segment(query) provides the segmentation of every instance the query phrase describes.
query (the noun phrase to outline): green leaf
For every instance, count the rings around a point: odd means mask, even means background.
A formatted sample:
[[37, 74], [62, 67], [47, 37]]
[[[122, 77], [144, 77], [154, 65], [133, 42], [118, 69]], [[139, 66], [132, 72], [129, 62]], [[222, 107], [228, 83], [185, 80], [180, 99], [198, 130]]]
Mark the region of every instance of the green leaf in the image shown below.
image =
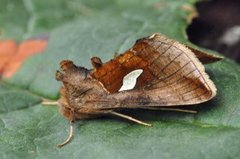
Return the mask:
[[[91, 56], [98, 56], [107, 61], [112, 58], [116, 52], [120, 53], [132, 46], [136, 39], [149, 35], [155, 32], [159, 32], [183, 42], [189, 42], [185, 39], [186, 17], [190, 14], [182, 9], [184, 5], [191, 5], [195, 2], [191, 0], [152, 0], [148, 1], [106, 0], [99, 1], [89, 0], [82, 1], [74, 0], [65, 3], [72, 3], [82, 14], [52, 26], [53, 30], [50, 33], [48, 46], [45, 52], [28, 60], [12, 79], [4, 82], [0, 86], [0, 154], [1, 158], [98, 158], [129, 158], [133, 159], [146, 158], [152, 159], [157, 158], [207, 158], [212, 159], [239, 158], [240, 137], [240, 100], [239, 96], [240, 84], [240, 66], [227, 59], [206, 67], [208, 73], [218, 88], [217, 97], [206, 103], [198, 105], [199, 114], [189, 114], [173, 112], [134, 110], [128, 110], [124, 113], [153, 124], [153, 128], [148, 128], [121, 119], [109, 117], [78, 122], [74, 123], [74, 138], [71, 143], [60, 149], [55, 146], [64, 140], [68, 134], [69, 124], [58, 112], [57, 108], [52, 106], [44, 106], [40, 104], [41, 97], [57, 99], [60, 85], [54, 78], [55, 70], [59, 67], [58, 63], [64, 59], [71, 59], [78, 65], [91, 68], [89, 60]], [[44, 13], [44, 10], [50, 6], [50, 1], [43, 2], [33, 1], [39, 11], [34, 13]], [[54, 10], [64, 10], [67, 14], [71, 14], [72, 10], [67, 11], [67, 7], [59, 2]], [[50, 17], [45, 17], [42, 21], [50, 22], [51, 13], [47, 13]], [[17, 27], [27, 28], [16, 21]], [[18, 9], [19, 13], [27, 11]], [[10, 29], [13, 33], [16, 29]]]
[[88, 11], [82, 3], [78, 1], [71, 0], [67, 1], [63, 0], [53, 0], [49, 1], [43, 0], [44, 1], [20, 0], [22, 1], [14, 0], [0, 0], [0, 29], [3, 38], [14, 38], [19, 40], [24, 39], [30, 38], [34, 35], [39, 36], [60, 25], [70, 21], [79, 15], [88, 14]]

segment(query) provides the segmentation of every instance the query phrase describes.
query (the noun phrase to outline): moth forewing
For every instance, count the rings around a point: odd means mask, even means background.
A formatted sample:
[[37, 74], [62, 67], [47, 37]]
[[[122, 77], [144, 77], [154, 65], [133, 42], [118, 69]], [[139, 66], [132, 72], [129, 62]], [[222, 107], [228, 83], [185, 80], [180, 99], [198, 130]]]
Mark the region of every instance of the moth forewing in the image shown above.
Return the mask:
[[[201, 79], [201, 85], [202, 83], [205, 87], [207, 93], [208, 92], [210, 94], [208, 98], [206, 98], [205, 101], [207, 101], [213, 98], [216, 94], [217, 89], [215, 85], [211, 79], [210, 79], [208, 75], [205, 71], [205, 67], [204, 66], [196, 56], [193, 52], [184, 45], [179, 43], [180, 42], [175, 42], [176, 47], [182, 50], [189, 58], [192, 62], [194, 66], [194, 68], [198, 70], [198, 74], [200, 75]], [[203, 103], [204, 101], [204, 100], [202, 101]], [[201, 103], [200, 101], [199, 103]], [[193, 102], [192, 104], [194, 104]]]

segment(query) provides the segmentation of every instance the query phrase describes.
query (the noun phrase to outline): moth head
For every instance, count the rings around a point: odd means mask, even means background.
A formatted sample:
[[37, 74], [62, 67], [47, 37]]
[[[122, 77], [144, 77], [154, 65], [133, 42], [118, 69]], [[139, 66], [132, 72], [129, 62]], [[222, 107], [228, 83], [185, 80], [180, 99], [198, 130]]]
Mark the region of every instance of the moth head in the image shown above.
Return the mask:
[[77, 111], [73, 106], [69, 104], [66, 96], [66, 89], [62, 88], [60, 92], [61, 93], [61, 97], [58, 102], [59, 102], [59, 110], [62, 115], [66, 118], [71, 121], [75, 121], [77, 119], [82, 119], [89, 118], [89, 115], [87, 114], [77, 112]]
[[68, 60], [64, 60], [60, 62], [60, 70], [57, 70], [56, 73], [56, 80], [61, 81], [64, 83], [66, 83], [74, 85], [79, 85], [79, 83], [83, 83], [84, 80], [87, 79], [87, 75], [88, 77], [89, 70], [83, 67], [77, 67], [72, 61]]
[[[88, 107], [83, 107], [81, 106], [85, 105], [84, 100], [81, 100], [84, 98], [84, 94], [91, 90], [91, 88], [89, 89], [85, 89], [85, 88], [77, 90], [76, 89], [72, 89], [66, 85], [60, 89], [61, 98], [58, 101], [59, 105], [58, 103], [60, 113], [66, 118], [71, 121], [74, 121], [78, 119], [85, 119], [94, 117], [91, 115], [87, 112], [91, 112]], [[91, 92], [90, 94], [92, 94]]]
[[75, 65], [74, 64], [73, 62], [68, 60], [63, 60], [65, 61], [60, 62], [60, 69], [56, 71], [56, 80], [60, 81], [64, 84], [63, 85], [60, 91], [61, 97], [58, 102], [59, 102], [60, 111], [63, 115], [64, 116], [70, 120], [80, 119], [89, 117], [85, 114], [78, 111], [84, 107], [82, 106], [85, 104], [84, 97], [87, 95], [92, 94], [91, 91], [93, 87], [91, 80], [89, 77], [89, 70], [83, 67], [79, 67]]

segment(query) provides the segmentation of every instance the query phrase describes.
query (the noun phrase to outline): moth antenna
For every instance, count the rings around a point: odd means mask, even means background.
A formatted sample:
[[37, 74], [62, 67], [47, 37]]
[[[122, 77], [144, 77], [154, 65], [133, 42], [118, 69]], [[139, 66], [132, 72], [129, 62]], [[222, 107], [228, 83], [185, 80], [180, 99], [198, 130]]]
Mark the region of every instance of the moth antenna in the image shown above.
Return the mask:
[[151, 107], [142, 107], [142, 109], [153, 110], [157, 110], [170, 111], [174, 111], [179, 112], [190, 113], [195, 114], [198, 112], [194, 110], [185, 109], [177, 108], [165, 108]]
[[61, 148], [62, 147], [70, 142], [73, 136], [73, 121], [70, 121], [70, 129], [69, 134], [66, 140], [62, 143], [57, 145], [57, 147]]
[[129, 120], [139, 124], [142, 125], [150, 127], [152, 127], [152, 124], [146, 123], [134, 118], [130, 116], [129, 116], [119, 113], [112, 111], [108, 112], [113, 115], [121, 117]]
[[159, 108], [159, 110], [168, 111], [175, 111], [179, 112], [190, 113], [195, 114], [198, 112], [194, 110], [183, 109], [173, 108]]
[[46, 105], [58, 105], [59, 104], [58, 101], [54, 101], [46, 100], [44, 99], [41, 104]]

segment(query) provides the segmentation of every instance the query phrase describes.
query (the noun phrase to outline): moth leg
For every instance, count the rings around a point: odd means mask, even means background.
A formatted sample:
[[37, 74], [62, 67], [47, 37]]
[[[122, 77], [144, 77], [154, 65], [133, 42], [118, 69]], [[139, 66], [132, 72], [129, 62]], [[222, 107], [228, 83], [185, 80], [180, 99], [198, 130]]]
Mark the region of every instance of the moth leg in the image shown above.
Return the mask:
[[108, 112], [113, 115], [121, 117], [129, 120], [137, 123], [141, 125], [148, 126], [148, 127], [152, 127], [152, 124], [146, 123], [134, 118], [130, 116], [129, 116], [119, 113], [112, 111]]
[[70, 142], [73, 136], [73, 121], [70, 121], [70, 129], [69, 134], [66, 140], [62, 143], [57, 145], [59, 148], [62, 147]]

